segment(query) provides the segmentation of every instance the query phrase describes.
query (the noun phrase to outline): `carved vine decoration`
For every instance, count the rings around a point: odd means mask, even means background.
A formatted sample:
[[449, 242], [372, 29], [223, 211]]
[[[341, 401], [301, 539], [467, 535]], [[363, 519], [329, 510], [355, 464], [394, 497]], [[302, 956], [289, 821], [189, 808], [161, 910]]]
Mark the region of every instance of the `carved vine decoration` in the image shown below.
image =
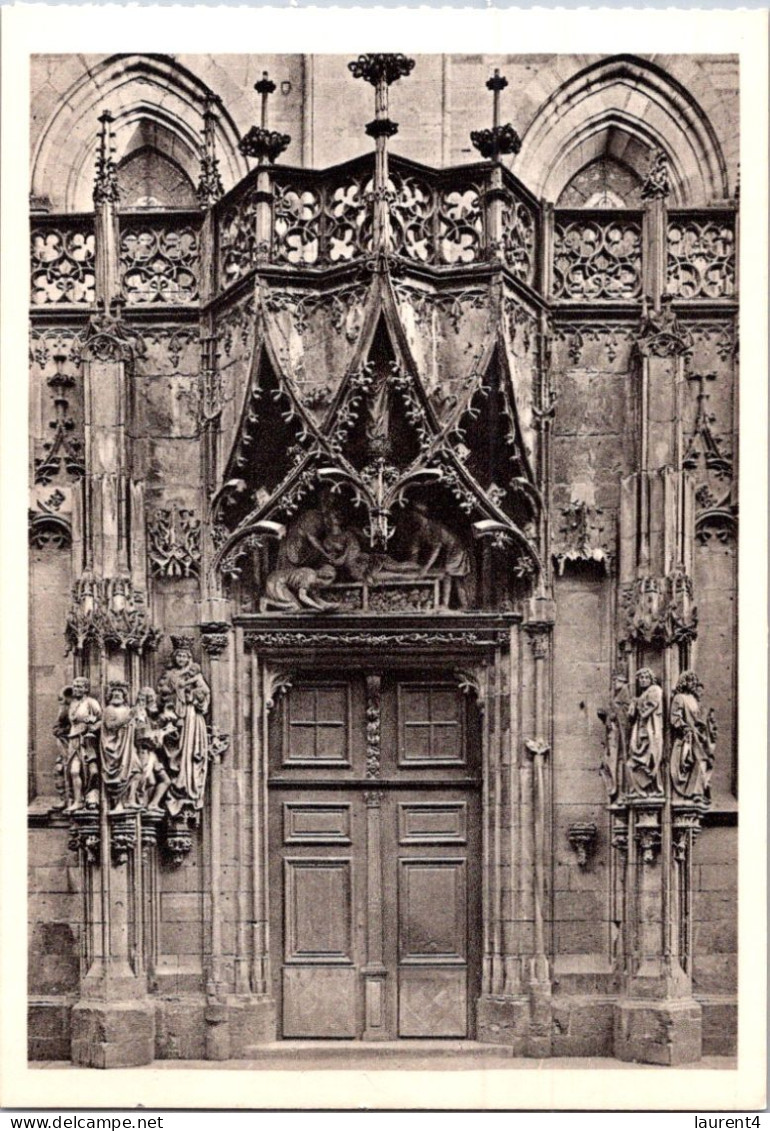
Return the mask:
[[173, 504], [169, 507], [157, 509], [148, 519], [147, 528], [148, 557], [152, 575], [156, 577], [173, 579], [174, 578], [199, 577], [201, 561], [201, 522], [192, 509]]

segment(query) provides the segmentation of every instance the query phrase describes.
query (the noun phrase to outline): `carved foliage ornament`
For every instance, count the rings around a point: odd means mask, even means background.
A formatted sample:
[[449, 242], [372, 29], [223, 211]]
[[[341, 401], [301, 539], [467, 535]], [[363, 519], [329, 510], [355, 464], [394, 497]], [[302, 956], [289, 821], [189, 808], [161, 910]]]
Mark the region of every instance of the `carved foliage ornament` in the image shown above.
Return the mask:
[[167, 508], [157, 509], [147, 523], [147, 549], [152, 575], [163, 578], [183, 578], [199, 576], [201, 560], [201, 523], [192, 509], [172, 505]]
[[48, 426], [53, 432], [52, 438], [42, 444], [45, 455], [35, 460], [35, 480], [37, 484], [47, 485], [61, 472], [78, 479], [85, 474], [82, 439], [73, 433], [76, 429], [75, 422], [70, 413], [70, 404], [66, 394], [75, 384], [75, 377], [63, 370], [68, 359], [64, 353], [57, 352], [53, 358], [57, 371], [48, 378], [46, 383], [52, 391], [55, 416]]
[[572, 563], [589, 562], [598, 563], [606, 573], [610, 571], [611, 554], [605, 543], [603, 536], [602, 510], [582, 501], [573, 501], [561, 511], [564, 521], [559, 530], [561, 537], [557, 548], [553, 555], [559, 575], [563, 574], [566, 566]]
[[633, 643], [649, 644], [664, 647], [690, 642], [697, 638], [698, 611], [693, 601], [693, 582], [681, 566], [665, 577], [646, 576], [622, 587], [620, 597], [620, 610], [621, 616], [620, 639]]
[[73, 603], [67, 616], [65, 631], [69, 651], [81, 653], [91, 646], [109, 650], [113, 648], [140, 653], [157, 648], [161, 633], [150, 622], [143, 591], [134, 587], [129, 577], [125, 574], [103, 579], [86, 570], [73, 587]]

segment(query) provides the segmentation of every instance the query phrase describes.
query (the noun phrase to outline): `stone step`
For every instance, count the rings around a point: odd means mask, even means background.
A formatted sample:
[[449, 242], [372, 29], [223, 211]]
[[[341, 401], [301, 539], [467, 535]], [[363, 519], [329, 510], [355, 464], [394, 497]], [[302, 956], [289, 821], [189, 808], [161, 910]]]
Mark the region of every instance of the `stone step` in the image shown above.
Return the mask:
[[315, 1039], [311, 1040], [287, 1040], [247, 1046], [243, 1054], [245, 1059], [285, 1059], [313, 1060], [319, 1058], [337, 1058], [348, 1060], [376, 1057], [395, 1057], [408, 1056], [412, 1058], [456, 1056], [486, 1058], [511, 1058], [512, 1050], [509, 1046], [478, 1043], [474, 1041], [451, 1039], [405, 1039], [389, 1041], [372, 1041]]

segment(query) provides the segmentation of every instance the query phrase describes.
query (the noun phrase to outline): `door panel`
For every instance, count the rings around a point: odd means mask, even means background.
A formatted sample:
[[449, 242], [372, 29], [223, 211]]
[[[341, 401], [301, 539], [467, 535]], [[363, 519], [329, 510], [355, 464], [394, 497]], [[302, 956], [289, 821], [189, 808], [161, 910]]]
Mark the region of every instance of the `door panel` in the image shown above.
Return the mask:
[[430, 970], [417, 968], [399, 970], [399, 995], [398, 1036], [403, 1037], [453, 1037], [464, 1038], [468, 1036], [468, 998], [467, 975], [465, 969], [440, 969]]
[[301, 859], [285, 859], [285, 963], [302, 962], [327, 963], [334, 962], [352, 964], [351, 861], [343, 859], [323, 860], [305, 858]]
[[467, 911], [465, 865], [465, 859], [440, 860], [400, 859], [399, 888], [399, 965], [418, 964], [464, 964], [467, 956]]
[[357, 974], [354, 968], [292, 967], [286, 966], [283, 973], [283, 1036], [287, 1038], [354, 1038], [358, 1036]]
[[366, 673], [292, 673], [292, 685], [270, 723], [270, 803], [271, 919], [274, 989], [281, 1003], [283, 1037], [470, 1037], [474, 1033], [473, 1004], [478, 993], [479, 851], [478, 727], [465, 696], [449, 678], [379, 673], [379, 760], [373, 773], [367, 754], [367, 720]]

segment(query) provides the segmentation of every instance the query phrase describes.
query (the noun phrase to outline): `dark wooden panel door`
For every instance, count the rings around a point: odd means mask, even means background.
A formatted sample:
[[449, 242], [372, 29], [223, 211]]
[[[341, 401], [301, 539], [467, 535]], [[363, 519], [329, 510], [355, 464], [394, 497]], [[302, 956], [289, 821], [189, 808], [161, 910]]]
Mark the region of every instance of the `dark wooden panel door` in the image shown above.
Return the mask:
[[274, 989], [281, 1006], [281, 1031], [284, 1038], [465, 1037], [473, 1036], [473, 1003], [478, 994], [479, 842], [477, 729], [461, 692], [448, 680], [390, 674], [378, 676], [379, 764], [372, 764], [371, 703], [368, 720], [365, 675], [297, 676], [270, 728], [271, 918]]

